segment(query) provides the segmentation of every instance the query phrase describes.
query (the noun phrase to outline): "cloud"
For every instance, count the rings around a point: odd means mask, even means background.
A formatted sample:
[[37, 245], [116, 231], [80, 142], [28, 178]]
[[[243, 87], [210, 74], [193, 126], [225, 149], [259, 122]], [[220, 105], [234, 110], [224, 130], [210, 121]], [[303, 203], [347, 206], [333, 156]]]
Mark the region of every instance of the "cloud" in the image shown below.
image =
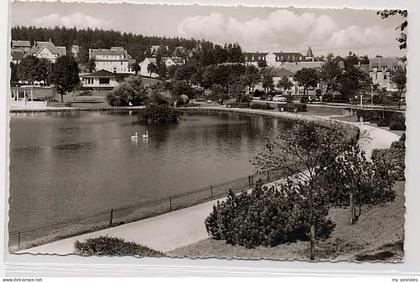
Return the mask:
[[76, 12], [65, 16], [55, 13], [37, 18], [32, 19], [32, 24], [39, 26], [49, 27], [54, 26], [59, 26], [83, 28], [94, 27], [106, 27], [110, 25], [110, 22], [106, 21], [102, 19], [90, 16], [79, 12]]
[[291, 11], [285, 10], [278, 10], [271, 13], [265, 18], [255, 18], [243, 21], [217, 13], [213, 13], [206, 16], [198, 16], [188, 17], [182, 20], [177, 29], [179, 35], [185, 37], [192, 37], [198, 39], [204, 39], [219, 43], [238, 42], [245, 50], [256, 50], [259, 48], [265, 48], [272, 49], [264, 51], [285, 50], [304, 50], [308, 45], [320, 49], [339, 49], [354, 50], [385, 46], [394, 40], [394, 30], [387, 30], [380, 26], [366, 27], [353, 26], [340, 28], [338, 24], [329, 16], [310, 13], [297, 14]]

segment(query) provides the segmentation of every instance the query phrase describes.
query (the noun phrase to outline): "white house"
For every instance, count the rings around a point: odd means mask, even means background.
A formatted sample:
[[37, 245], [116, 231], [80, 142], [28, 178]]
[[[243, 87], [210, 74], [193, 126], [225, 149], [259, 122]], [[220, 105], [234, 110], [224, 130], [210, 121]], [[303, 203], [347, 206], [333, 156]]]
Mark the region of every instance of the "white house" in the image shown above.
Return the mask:
[[25, 54], [27, 55], [31, 55], [41, 59], [42, 58], [48, 59], [51, 63], [55, 63], [58, 57], [66, 55], [66, 47], [64, 46], [56, 46], [50, 41], [37, 41], [39, 42], [35, 42], [34, 46]]
[[391, 74], [391, 71], [396, 69], [400, 63], [399, 59], [394, 57], [378, 57], [374, 58], [369, 58], [369, 74], [372, 80], [373, 84], [378, 84], [382, 88], [388, 91], [397, 91], [396, 86], [392, 82], [390, 78]]
[[95, 70], [106, 70], [113, 73], [126, 74], [134, 74], [135, 72], [131, 67], [135, 62], [123, 47], [111, 47], [111, 49], [89, 49], [89, 59], [93, 59], [95, 62]]
[[158, 77], [158, 74], [154, 72], [149, 72], [148, 67], [151, 64], [155, 64], [153, 65], [157, 66], [157, 62], [155, 57], [148, 57], [150, 58], [146, 58], [141, 62], [139, 63], [140, 67], [140, 75], [142, 76], [146, 76], [155, 78]]
[[178, 57], [163, 57], [162, 60], [165, 64], [167, 68], [171, 66], [176, 66], [184, 64], [184, 60], [182, 58]]
[[100, 70], [92, 73], [84, 74], [80, 75], [82, 86], [85, 89], [100, 90], [108, 90], [112, 89], [116, 86], [118, 86], [118, 84], [116, 76], [113, 72], [110, 72], [106, 70]]

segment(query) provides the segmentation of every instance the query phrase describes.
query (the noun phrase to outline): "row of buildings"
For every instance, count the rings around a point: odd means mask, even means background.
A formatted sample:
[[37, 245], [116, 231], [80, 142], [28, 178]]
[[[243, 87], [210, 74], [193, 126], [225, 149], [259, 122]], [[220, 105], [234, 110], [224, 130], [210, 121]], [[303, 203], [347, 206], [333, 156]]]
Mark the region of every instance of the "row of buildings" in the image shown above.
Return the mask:
[[[116, 74], [121, 74], [128, 75], [136, 73], [133, 66], [136, 62], [123, 47], [112, 47], [109, 49], [89, 49], [89, 59], [95, 62], [94, 70], [90, 73], [81, 73], [80, 77], [85, 88], [111, 88], [117, 85]], [[296, 72], [303, 68], [310, 68], [321, 69], [324, 61], [315, 57], [310, 46], [305, 55], [298, 52], [243, 52], [245, 65], [266, 66], [271, 67], [273, 71], [273, 78], [275, 86], [282, 77], [287, 76], [292, 82]], [[77, 57], [79, 56], [80, 49], [78, 45], [73, 45], [67, 50], [65, 46], [56, 46], [51, 40], [47, 41], [35, 41], [32, 47], [29, 41], [13, 40], [11, 50], [13, 63], [19, 63], [26, 56], [31, 55], [40, 58], [48, 59], [51, 63], [55, 63], [58, 57], [70, 53]], [[372, 79], [373, 83], [378, 85], [388, 91], [394, 91], [396, 88], [391, 81], [390, 76], [391, 71], [397, 67], [401, 62], [396, 58], [390, 57], [377, 57], [375, 58], [369, 58], [369, 64], [359, 65], [360, 68], [368, 73]], [[156, 68], [151, 68], [152, 63], [156, 67], [158, 63], [157, 55], [160, 48], [168, 48], [164, 46], [152, 45], [146, 54], [148, 55], [143, 61], [139, 63], [140, 69], [138, 73], [142, 76], [157, 78]], [[159, 62], [164, 64], [167, 68], [184, 64], [185, 60], [178, 55], [185, 53], [181, 46], [175, 50], [173, 56], [161, 57]], [[291, 92], [297, 92], [300, 90], [295, 87]]]

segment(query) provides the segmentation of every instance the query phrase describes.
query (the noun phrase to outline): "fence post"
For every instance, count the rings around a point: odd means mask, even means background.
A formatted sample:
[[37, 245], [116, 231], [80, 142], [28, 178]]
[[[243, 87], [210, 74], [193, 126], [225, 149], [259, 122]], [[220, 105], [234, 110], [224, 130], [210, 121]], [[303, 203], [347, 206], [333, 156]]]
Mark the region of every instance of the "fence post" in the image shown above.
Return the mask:
[[21, 233], [19, 230], [18, 235], [18, 250], [22, 249], [21, 248]]
[[170, 195], [169, 200], [169, 208], [171, 211], [172, 207], [172, 199]]
[[213, 188], [214, 187], [210, 186], [210, 198], [213, 198]]
[[110, 217], [109, 226], [112, 227], [113, 219], [113, 209], [111, 209], [110, 213]]

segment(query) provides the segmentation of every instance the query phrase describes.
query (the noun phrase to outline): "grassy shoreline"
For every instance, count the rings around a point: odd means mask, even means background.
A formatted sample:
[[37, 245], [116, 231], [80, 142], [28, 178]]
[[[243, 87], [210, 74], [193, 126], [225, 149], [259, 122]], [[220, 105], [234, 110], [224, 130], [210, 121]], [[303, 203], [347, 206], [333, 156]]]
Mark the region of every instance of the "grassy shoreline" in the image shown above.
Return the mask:
[[[316, 260], [351, 261], [362, 261], [366, 260], [399, 262], [403, 259], [404, 221], [405, 208], [404, 188], [405, 182], [397, 182], [394, 187], [397, 194], [396, 199], [392, 202], [377, 206], [364, 206], [362, 214], [356, 224], [348, 225], [348, 208], [335, 208], [331, 209], [329, 216], [337, 225], [330, 239], [318, 241], [316, 252]], [[171, 257], [181, 257], [200, 258], [204, 257], [266, 259], [281, 260], [308, 260], [309, 243], [304, 241], [282, 244], [275, 247], [259, 247], [252, 249], [246, 249], [245, 247], [228, 245], [224, 242], [211, 239], [206, 239], [174, 250], [165, 254]]]

